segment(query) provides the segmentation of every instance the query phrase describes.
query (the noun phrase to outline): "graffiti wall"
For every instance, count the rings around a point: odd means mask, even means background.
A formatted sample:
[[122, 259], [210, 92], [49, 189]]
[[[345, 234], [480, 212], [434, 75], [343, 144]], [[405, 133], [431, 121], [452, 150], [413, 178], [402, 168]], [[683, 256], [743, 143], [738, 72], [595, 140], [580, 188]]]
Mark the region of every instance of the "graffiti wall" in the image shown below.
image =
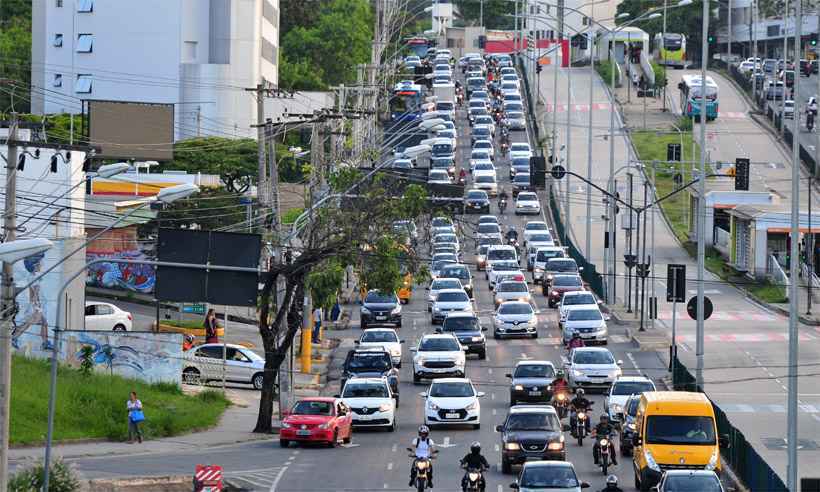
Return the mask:
[[[156, 279], [155, 270], [152, 266], [115, 263], [101, 263], [89, 268], [86, 283], [90, 286], [125, 291], [148, 293], [153, 292]], [[107, 258], [141, 260], [153, 260], [154, 250], [153, 244], [143, 243], [138, 240], [137, 231], [137, 225], [109, 230], [89, 245], [86, 250], [86, 260], [90, 261], [102, 258]], [[95, 235], [95, 230], [89, 229], [89, 236]]]
[[[120, 332], [71, 330], [62, 333], [58, 359], [60, 363], [72, 367], [79, 368], [82, 360], [82, 351], [84, 346], [92, 347], [92, 359], [95, 370], [153, 383], [162, 382], [181, 384], [182, 358], [182, 345], [183, 335], [178, 333]], [[51, 357], [51, 350], [45, 351], [27, 341], [17, 351], [32, 357]]]

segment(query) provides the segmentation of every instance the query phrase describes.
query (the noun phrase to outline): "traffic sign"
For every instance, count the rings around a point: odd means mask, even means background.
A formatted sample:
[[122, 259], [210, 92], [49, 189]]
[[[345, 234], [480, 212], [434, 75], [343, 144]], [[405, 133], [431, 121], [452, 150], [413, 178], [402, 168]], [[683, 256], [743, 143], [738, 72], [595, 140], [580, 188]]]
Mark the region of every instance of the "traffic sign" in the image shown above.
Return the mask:
[[677, 161], [677, 162], [681, 161], [681, 144], [671, 143], [667, 145], [667, 161]]
[[[691, 319], [697, 320], [697, 296], [693, 296], [687, 304], [687, 312]], [[710, 317], [713, 311], [713, 305], [711, 301], [708, 297], [704, 296], [703, 302], [704, 302], [704, 313], [703, 319], [706, 320]]]
[[183, 313], [199, 314], [204, 315], [206, 308], [205, 304], [201, 303], [197, 303], [195, 304], [191, 304], [183, 305], [182, 310]]
[[668, 264], [667, 269], [667, 302], [685, 302], [686, 288], [686, 265], [682, 264]]

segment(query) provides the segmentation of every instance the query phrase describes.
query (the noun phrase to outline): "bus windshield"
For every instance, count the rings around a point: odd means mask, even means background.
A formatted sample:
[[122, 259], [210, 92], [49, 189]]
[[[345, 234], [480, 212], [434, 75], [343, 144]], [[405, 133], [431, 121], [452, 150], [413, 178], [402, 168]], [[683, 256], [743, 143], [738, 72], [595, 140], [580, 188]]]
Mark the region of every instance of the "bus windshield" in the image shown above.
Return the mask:
[[683, 43], [681, 34], [673, 33], [667, 33], [664, 38], [664, 48], [668, 51], [677, 51], [681, 49]]

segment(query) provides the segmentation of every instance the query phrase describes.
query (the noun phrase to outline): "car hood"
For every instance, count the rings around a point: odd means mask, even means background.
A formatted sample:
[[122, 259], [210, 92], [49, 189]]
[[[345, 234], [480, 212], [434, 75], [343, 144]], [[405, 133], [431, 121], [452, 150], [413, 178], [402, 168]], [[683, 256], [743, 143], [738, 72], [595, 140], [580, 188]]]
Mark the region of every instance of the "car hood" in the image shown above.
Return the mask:
[[519, 492], [581, 492], [581, 487], [563, 488], [555, 488], [549, 487], [551, 488], [541, 487], [534, 488], [528, 487], [520, 487]]
[[586, 372], [597, 372], [601, 373], [605, 372], [608, 373], [617, 370], [618, 366], [615, 364], [573, 364], [571, 369]]
[[476, 330], [474, 331], [462, 331], [446, 332], [452, 334], [456, 336], [457, 338], [461, 339], [465, 339], [479, 336], [483, 335], [481, 331]]
[[436, 302], [434, 305], [434, 309], [436, 308], [443, 309], [447, 309], [451, 310], [453, 309], [470, 310], [471, 306], [469, 302], [460, 301], [458, 302]]
[[517, 200], [517, 204], [519, 204], [529, 206], [536, 206], [540, 205], [538, 201], [530, 200]]
[[428, 397], [427, 402], [435, 404], [441, 408], [450, 409], [459, 409], [464, 408], [478, 400], [474, 395], [470, 397]]
[[552, 384], [554, 378], [541, 378], [524, 377], [520, 378], [513, 378], [512, 382], [513, 386], [519, 384], [525, 386], [543, 386]]
[[529, 321], [532, 315], [520, 314], [506, 314], [504, 315], [500, 315], [496, 316], [496, 320], [497, 319], [504, 322], [513, 322], [517, 321], [520, 323], [525, 323]]
[[608, 397], [608, 403], [611, 408], [614, 404], [619, 404], [622, 408], [626, 402], [629, 398], [630, 395], [613, 395]]
[[530, 299], [531, 297], [530, 293], [526, 292], [500, 292], [496, 294], [496, 298], [503, 300], [507, 300]]
[[368, 397], [364, 398], [343, 398], [342, 400], [349, 406], [357, 408], [367, 407], [368, 408], [377, 408], [381, 405], [385, 403], [391, 403], [391, 398], [387, 397], [383, 398]]
[[401, 351], [401, 347], [400, 343], [396, 342], [361, 342], [358, 347], [363, 348], [382, 347], [387, 351], [392, 353]]
[[362, 306], [369, 310], [391, 310], [396, 308], [399, 305], [395, 303], [366, 303]]
[[527, 243], [528, 247], [539, 248], [551, 247], [555, 245], [554, 241], [529, 241], [529, 239]]
[[533, 431], [525, 430], [505, 431], [505, 437], [507, 442], [519, 442], [523, 440], [557, 440], [561, 437], [561, 432], [555, 431], [531, 430]]
[[462, 351], [438, 352], [431, 352], [417, 352], [417, 357], [423, 358], [426, 360], [455, 360], [459, 358], [463, 353]]
[[[489, 203], [489, 199], [487, 198], [467, 198], [464, 200], [468, 203]], [[483, 233], [479, 235], [487, 235]]]
[[333, 418], [330, 416], [306, 415], [290, 415], [285, 418], [283, 422], [293, 425], [299, 425], [303, 424], [310, 425], [320, 425], [325, 423], [331, 420]]

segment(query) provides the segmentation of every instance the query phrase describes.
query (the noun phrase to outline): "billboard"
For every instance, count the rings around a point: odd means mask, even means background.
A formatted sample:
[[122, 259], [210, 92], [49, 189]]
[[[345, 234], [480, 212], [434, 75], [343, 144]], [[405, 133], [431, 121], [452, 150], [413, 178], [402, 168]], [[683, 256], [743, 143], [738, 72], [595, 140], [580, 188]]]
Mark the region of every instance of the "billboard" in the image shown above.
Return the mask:
[[96, 157], [101, 158], [149, 160], [165, 161], [173, 159], [174, 125], [174, 104], [163, 104], [117, 101], [103, 101], [89, 100], [84, 102], [87, 106], [87, 133], [90, 144], [99, 147], [100, 151]]
[[[153, 292], [154, 286], [156, 280], [154, 267], [150, 265], [130, 264], [106, 262], [93, 265], [88, 268], [88, 274], [86, 278], [86, 285], [95, 287], [147, 294]], [[88, 262], [99, 259], [124, 259], [150, 261], [155, 260], [153, 244], [143, 243], [138, 240], [137, 225], [109, 230], [86, 246], [86, 258]], [[96, 234], [99, 230], [89, 229], [89, 236]]]

